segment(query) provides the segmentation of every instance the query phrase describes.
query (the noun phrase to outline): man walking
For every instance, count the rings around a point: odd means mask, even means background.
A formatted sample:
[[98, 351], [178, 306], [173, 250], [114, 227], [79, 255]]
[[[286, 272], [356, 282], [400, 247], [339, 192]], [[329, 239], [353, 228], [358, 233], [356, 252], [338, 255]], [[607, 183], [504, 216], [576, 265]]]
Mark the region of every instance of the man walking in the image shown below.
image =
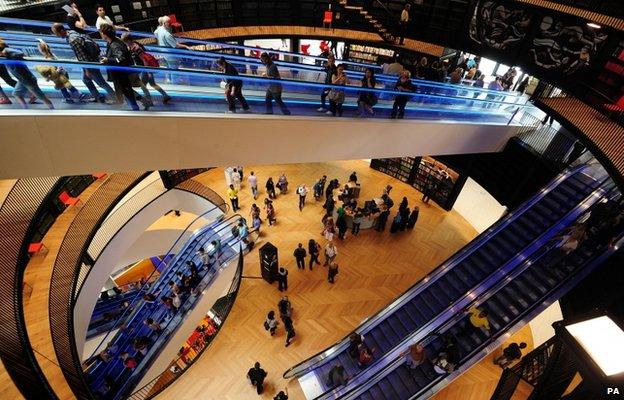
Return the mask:
[[[285, 104], [282, 99], [282, 85], [279, 83], [270, 83], [266, 91], [265, 103], [266, 109], [266, 114], [273, 114], [273, 110], [272, 101], [275, 100], [275, 101], [281, 109], [284, 115], [290, 115], [291, 113]], [[269, 78], [275, 80], [281, 79], [277, 66], [267, 52], [261, 54], [261, 61], [266, 67], [266, 72], [264, 75]]]
[[409, 12], [411, 5], [408, 3], [406, 3], [403, 10], [402, 10], [399, 23], [400, 25], [400, 29], [401, 35], [399, 39], [399, 45], [403, 45], [405, 37], [408, 31], [409, 20], [410, 20], [409, 16]]
[[328, 265], [334, 261], [338, 253], [336, 246], [331, 241], [326, 245], [325, 250], [325, 261], [324, 266]]
[[264, 380], [267, 376], [267, 372], [262, 369], [259, 362], [255, 362], [254, 367], [249, 370], [247, 375], [252, 385], [256, 387], [258, 395], [262, 394], [264, 389], [263, 386]]
[[288, 347], [291, 343], [292, 339], [294, 338], [296, 334], [294, 328], [293, 322], [291, 317], [289, 316], [283, 316], [282, 319], [285, 329], [287, 333], [285, 347]]
[[288, 277], [288, 272], [284, 267], [280, 267], [278, 273], [277, 282], [278, 280], [278, 289], [280, 292], [283, 291], [287, 291], [288, 287], [288, 280], [287, 275]]
[[307, 254], [305, 249], [303, 247], [302, 243], [299, 243], [297, 248], [295, 249], [293, 254], [296, 260], [297, 265], [298, 269], [305, 270], [305, 258]]
[[305, 184], [301, 184], [297, 189], [297, 193], [299, 197], [299, 210], [302, 211], [302, 210], [305, 205], [306, 194], [307, 194], [309, 190]]
[[510, 345], [503, 349], [503, 354], [495, 359], [494, 364], [499, 366], [504, 369], [511, 364], [516, 360], [522, 359], [522, 352], [521, 350], [526, 348], [527, 344], [523, 342], [519, 344], [515, 343], [511, 343]]
[[233, 208], [233, 212], [235, 212], [240, 209], [238, 203], [238, 190], [234, 188], [236, 187], [232, 184], [229, 185], [229, 191], [228, 189], [227, 194], [231, 202]]
[[[68, 32], [61, 23], [54, 23], [51, 29], [55, 36], [65, 39], [72, 49], [78, 61], [100, 63], [100, 49], [97, 43], [87, 35], [79, 33], [71, 29]], [[100, 69], [94, 68], [83, 68], [83, 82], [91, 94], [93, 102], [105, 103], [105, 97], [101, 95], [95, 85], [96, 84], [107, 92], [112, 101], [117, 98], [115, 92], [102, 75]]]
[[255, 176], [253, 171], [252, 170], [248, 178], [248, 182], [251, 188], [254, 200], [256, 200], [258, 192], [258, 184], [257, 177]]

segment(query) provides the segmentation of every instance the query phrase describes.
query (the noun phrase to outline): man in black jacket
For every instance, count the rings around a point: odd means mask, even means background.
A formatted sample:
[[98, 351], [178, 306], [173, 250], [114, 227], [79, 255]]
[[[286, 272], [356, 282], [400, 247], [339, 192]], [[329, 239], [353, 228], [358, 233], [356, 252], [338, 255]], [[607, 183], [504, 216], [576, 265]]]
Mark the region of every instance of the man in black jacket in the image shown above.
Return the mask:
[[[107, 42], [106, 56], [99, 61], [103, 64], [121, 67], [129, 67], [134, 65], [131, 52], [123, 41], [116, 37], [114, 28], [110, 25], [106, 24], [102, 24], [100, 28], [101, 38]], [[108, 73], [114, 84], [115, 88], [121, 91], [129, 104], [133, 111], [138, 111], [139, 109], [130, 79], [131, 72], [116, 70], [109, 70]], [[142, 101], [146, 111], [150, 105], [148, 102]]]
[[249, 370], [247, 376], [253, 386], [256, 386], [258, 395], [262, 394], [264, 388], [263, 387], [264, 380], [267, 376], [267, 372], [260, 367], [260, 362], [255, 362], [254, 367]]
[[306, 250], [303, 247], [302, 243], [299, 243], [297, 248], [294, 251], [293, 255], [296, 259], [296, 261], [298, 269], [306, 270], [305, 269], [305, 258], [307, 254]]
[[[225, 93], [229, 112], [236, 113], [235, 98], [240, 102], [242, 107], [245, 112], [249, 112], [250, 108], [246, 100], [242, 94], [243, 81], [239, 79], [227, 79], [226, 82]], [[238, 72], [234, 66], [226, 61], [224, 57], [220, 57], [217, 61], [217, 64], [225, 75], [238, 76]]]

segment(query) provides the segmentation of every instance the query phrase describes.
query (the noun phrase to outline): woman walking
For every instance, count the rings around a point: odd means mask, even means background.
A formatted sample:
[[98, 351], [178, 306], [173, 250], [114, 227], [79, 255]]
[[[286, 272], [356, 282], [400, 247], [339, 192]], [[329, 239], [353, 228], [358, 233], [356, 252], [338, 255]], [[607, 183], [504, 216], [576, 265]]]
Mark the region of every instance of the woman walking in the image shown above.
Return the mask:
[[320, 254], [321, 246], [320, 244], [313, 239], [310, 239], [308, 245], [308, 251], [310, 256], [309, 267], [309, 268], [312, 272], [313, 268], [312, 269], [313, 265], [315, 262], [317, 265], [321, 265], [321, 264], [318, 258]]
[[266, 183], [265, 187], [268, 195], [270, 199], [275, 199], [276, 197], [275, 189], [275, 185], [272, 178], [273, 177], [269, 177]]

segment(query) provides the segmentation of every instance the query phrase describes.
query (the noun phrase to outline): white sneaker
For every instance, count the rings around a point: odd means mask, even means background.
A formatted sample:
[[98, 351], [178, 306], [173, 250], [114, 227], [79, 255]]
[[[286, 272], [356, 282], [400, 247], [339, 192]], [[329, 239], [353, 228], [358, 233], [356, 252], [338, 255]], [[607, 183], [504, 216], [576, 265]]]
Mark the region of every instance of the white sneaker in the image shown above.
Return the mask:
[[323, 112], [327, 110], [326, 109], [322, 107], [320, 107], [316, 110], [319, 112]]
[[326, 111], [326, 113], [324, 114], [328, 115], [332, 115], [334, 114], [330, 111]]

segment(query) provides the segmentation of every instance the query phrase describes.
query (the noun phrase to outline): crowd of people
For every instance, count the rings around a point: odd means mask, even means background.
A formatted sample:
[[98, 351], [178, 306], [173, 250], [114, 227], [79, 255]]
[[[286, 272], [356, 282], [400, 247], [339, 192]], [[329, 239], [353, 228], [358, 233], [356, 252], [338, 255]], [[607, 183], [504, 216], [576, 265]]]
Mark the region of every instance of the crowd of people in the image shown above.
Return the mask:
[[[49, 64], [34, 67], [44, 80], [52, 83], [55, 89], [60, 91], [63, 101], [70, 103], [97, 102], [111, 104], [121, 104], [124, 100], [132, 110], [147, 110], [155, 104], [150, 88], [159, 93], [163, 104], [167, 104], [173, 99], [157, 82], [153, 72], [134, 72], [126, 68], [135, 66], [156, 68], [162, 66], [177, 70], [181, 64], [179, 60], [168, 58], [159, 58], [149, 53], [143, 45], [135, 40], [127, 28], [115, 25], [106, 14], [104, 7], [97, 5], [97, 19], [94, 24], [101, 39], [107, 44], [103, 51], [88, 30], [88, 25], [76, 3], [71, 2], [67, 22], [68, 28], [59, 23], [52, 24], [51, 29], [54, 35], [67, 41], [78, 61], [108, 66], [113, 68], [83, 67], [82, 80], [90, 95], [83, 94], [74, 86], [66, 69]], [[357, 117], [375, 116], [374, 108], [380, 98], [389, 96], [378, 91], [383, 89], [406, 93], [390, 95], [394, 100], [389, 118], [404, 118], [406, 106], [418, 88], [412, 78], [457, 84], [471, 82], [473, 87], [484, 88], [484, 76], [478, 68], [480, 59], [459, 60], [456, 67], [451, 70], [448, 60], [430, 62], [425, 56], [416, 64], [402, 63], [397, 56], [392, 61], [382, 64], [382, 73], [397, 76], [397, 82], [383, 87], [378, 84], [374, 69], [367, 68], [359, 84], [363, 90], [357, 93]], [[0, 77], [10, 86], [14, 87], [13, 96], [18, 103], [24, 107], [38, 100], [53, 110], [53, 103], [40, 87], [37, 79], [25, 63], [19, 63], [25, 56], [24, 52], [12, 48], [0, 38], [0, 56], [14, 62], [0, 67]], [[349, 85], [349, 78], [345, 64], [336, 64], [336, 57], [330, 52], [326, 52], [327, 61], [323, 64], [324, 82], [328, 86], [321, 89], [321, 99], [318, 111], [339, 117], [343, 115], [346, 92], [339, 87]], [[209, 67], [223, 73], [226, 77], [224, 81], [224, 91], [228, 113], [237, 112], [237, 102], [244, 112], [250, 112], [251, 108], [243, 93], [243, 82], [240, 78], [241, 66], [235, 66], [224, 57], [220, 57]], [[266, 87], [264, 113], [273, 114], [273, 102], [285, 116], [291, 112], [282, 98], [283, 88], [279, 69], [271, 54], [262, 51], [258, 56], [265, 69], [263, 76], [272, 80]], [[153, 33], [160, 47], [193, 50], [188, 46], [179, 42], [173, 34], [169, 17], [163, 16], [158, 19], [159, 26]], [[517, 71], [511, 67], [504, 76], [495, 78], [487, 87], [491, 90], [498, 91], [509, 90], [513, 84]], [[421, 92], [447, 96], [464, 95], [468, 93], [450, 89], [438, 89], [425, 87]], [[39, 49], [42, 57], [50, 61], [58, 60], [46, 41], [40, 40]], [[10, 100], [0, 86], [0, 104], [11, 104]], [[494, 101], [500, 97], [489, 93], [485, 98]], [[257, 65], [251, 62], [251, 71], [257, 73]], [[126, 30], [120, 38], [115, 33], [119, 30]], [[136, 92], [134, 88], [141, 88], [141, 94]], [[474, 92], [473, 99], [482, 93]], [[488, 108], [494, 103], [485, 103]], [[519, 86], [526, 87], [528, 81]]]

